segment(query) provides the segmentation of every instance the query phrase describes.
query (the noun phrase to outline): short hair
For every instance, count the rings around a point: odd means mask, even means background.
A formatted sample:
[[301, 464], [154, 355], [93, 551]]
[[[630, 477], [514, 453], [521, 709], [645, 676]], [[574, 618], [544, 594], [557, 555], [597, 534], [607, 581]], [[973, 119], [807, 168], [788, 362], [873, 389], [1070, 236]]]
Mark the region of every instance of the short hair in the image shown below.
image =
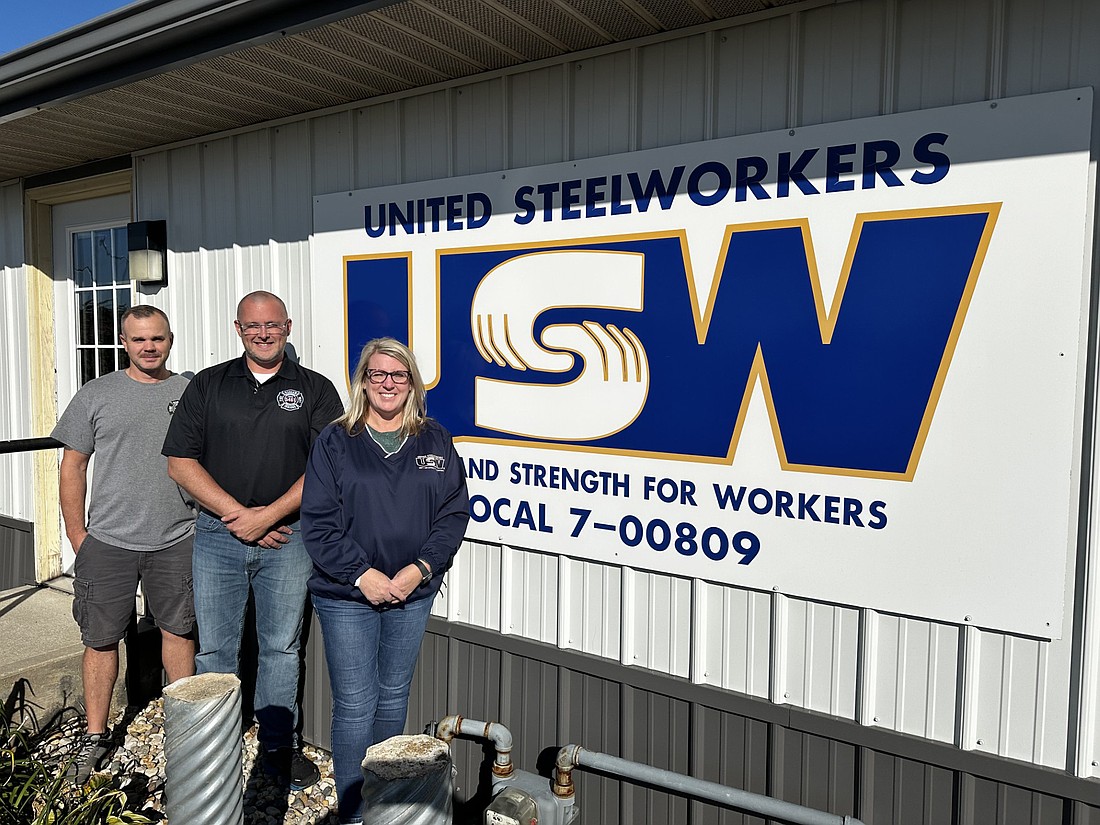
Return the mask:
[[362, 349], [351, 382], [350, 403], [347, 412], [336, 421], [353, 437], [365, 429], [365, 416], [368, 406], [365, 387], [370, 358], [376, 354], [383, 354], [398, 360], [410, 374], [409, 383], [410, 390], [402, 411], [402, 422], [400, 430], [403, 435], [415, 435], [420, 432], [426, 420], [426, 390], [413, 353], [403, 344], [393, 338], [385, 337], [371, 340]]
[[246, 302], [254, 302], [270, 300], [277, 302], [282, 308], [284, 316], [289, 318], [289, 314], [285, 303], [281, 298], [273, 293], [263, 290], [258, 290], [245, 295], [238, 303], [236, 313], [236, 319], [239, 320], [242, 308]]
[[119, 326], [119, 331], [120, 335], [124, 334], [124, 324], [128, 318], [146, 319], [158, 316], [164, 320], [169, 329], [169, 333], [171, 333], [171, 326], [169, 318], [163, 310], [151, 305], [137, 305], [126, 309], [120, 317]]

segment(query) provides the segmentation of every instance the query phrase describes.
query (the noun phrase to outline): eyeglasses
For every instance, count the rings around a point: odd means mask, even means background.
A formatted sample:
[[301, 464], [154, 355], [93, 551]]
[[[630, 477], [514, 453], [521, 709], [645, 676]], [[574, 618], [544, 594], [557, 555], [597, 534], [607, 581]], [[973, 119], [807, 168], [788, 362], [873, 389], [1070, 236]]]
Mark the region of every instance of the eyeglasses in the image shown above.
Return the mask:
[[409, 381], [410, 372], [402, 370], [389, 372], [382, 370], [369, 370], [367, 373], [368, 380], [373, 384], [382, 384], [388, 376], [394, 384], [403, 385]]
[[272, 322], [261, 323], [257, 322], [250, 322], [242, 325], [238, 320], [236, 323], [242, 333], [249, 336], [254, 336], [261, 333], [278, 334], [286, 334], [289, 321], [280, 323]]

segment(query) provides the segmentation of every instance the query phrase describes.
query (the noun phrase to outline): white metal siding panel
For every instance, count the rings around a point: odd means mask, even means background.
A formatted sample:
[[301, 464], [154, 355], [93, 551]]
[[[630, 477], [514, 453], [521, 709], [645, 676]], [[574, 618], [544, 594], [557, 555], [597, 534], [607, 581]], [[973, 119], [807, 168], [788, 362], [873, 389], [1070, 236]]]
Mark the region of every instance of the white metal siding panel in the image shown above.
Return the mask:
[[501, 546], [467, 540], [459, 550], [442, 592], [445, 598], [433, 605], [433, 613], [443, 616], [453, 621], [460, 621], [497, 631], [501, 630], [502, 575], [502, 550]]
[[[298, 321], [292, 340], [308, 362], [308, 242], [313, 194], [616, 153], [651, 146], [984, 99], [992, 94], [1022, 94], [1100, 82], [1100, 5], [1089, 0], [857, 0], [847, 3], [619, 47], [527, 71], [512, 70], [424, 93], [142, 156], [137, 165], [138, 217], [167, 217], [173, 258], [168, 300], [178, 338], [176, 369], [198, 369], [239, 352], [226, 311], [248, 289], [269, 288], [285, 295]], [[1049, 643], [603, 565], [493, 545], [466, 543], [434, 613], [733, 690], [925, 737], [1057, 767], [1071, 767], [1065, 757], [1079, 736], [1078, 772], [1097, 775], [1100, 660], [1089, 651], [1099, 645], [1095, 551], [1083, 559], [1089, 610], [1076, 605], [1072, 581], [1066, 588], [1066, 639]], [[1070, 693], [1070, 673], [1079, 668], [1087, 703], [1078, 712]], [[6, 270], [2, 301], [19, 303]], [[1074, 611], [1084, 615], [1085, 636], [1072, 633]], [[1080, 714], [1080, 731], [1066, 728]]]
[[887, 35], [884, 29], [886, 4], [879, 2], [854, 2], [813, 10], [802, 16], [798, 63], [801, 73], [798, 78], [800, 99], [798, 120], [794, 125], [803, 125], [865, 117], [881, 114], [883, 55]]
[[[0, 316], [4, 319], [0, 329], [0, 387], [4, 388], [0, 407], [0, 440], [34, 437], [49, 433], [31, 433], [31, 411], [27, 400], [31, 394], [28, 356], [29, 336], [28, 331], [26, 273], [24, 262], [22, 207], [22, 188], [18, 183], [0, 187]], [[17, 453], [0, 456], [0, 514], [26, 520], [34, 520], [32, 453]]]
[[623, 567], [622, 619], [623, 635], [621, 657], [623, 664], [638, 666], [688, 678], [691, 653], [692, 624], [691, 607], [691, 581], [683, 578], [643, 572]]
[[997, 0], [973, 0], [960, 4], [952, 0], [899, 0], [897, 8], [900, 35], [897, 39], [896, 78], [896, 111], [906, 111], [983, 100], [989, 93], [994, 68], [992, 64]]
[[312, 207], [313, 185], [310, 158], [311, 137], [309, 122], [297, 122], [280, 125], [272, 130], [271, 141], [274, 211], [271, 236], [275, 241], [298, 242], [305, 240], [312, 229], [313, 216]]
[[[308, 367], [314, 366], [315, 362], [309, 318], [313, 317], [312, 301], [316, 300], [327, 306], [327, 314], [333, 324], [342, 324], [344, 316], [343, 301], [337, 296], [313, 295], [309, 288], [311, 260], [308, 240], [280, 243], [270, 242], [268, 249], [271, 268], [268, 288], [285, 299], [294, 322], [292, 340], [301, 363]], [[347, 387], [338, 385], [336, 389], [346, 394]]]
[[234, 242], [239, 245], [250, 247], [266, 246], [272, 235], [276, 205], [272, 167], [271, 130], [261, 130], [243, 134], [231, 141], [236, 160], [233, 172], [237, 180], [236, 227]]
[[[164, 217], [167, 207], [163, 198], [171, 189], [168, 177], [169, 173], [168, 154], [163, 152], [153, 155], [144, 155], [134, 160], [135, 171], [133, 176], [132, 197], [136, 216], [140, 219], [159, 219]], [[179, 237], [174, 237], [169, 226], [169, 250], [175, 249], [174, 243], [179, 243]]]
[[566, 101], [566, 82], [569, 77], [569, 66], [555, 65], [508, 78], [509, 86], [508, 110], [510, 118], [508, 157], [503, 167], [515, 168], [558, 162], [565, 159], [565, 152], [568, 145], [568, 125]]
[[634, 100], [636, 86], [633, 70], [633, 54], [628, 49], [587, 59], [565, 65], [565, 70], [572, 73], [572, 99], [570, 109], [573, 140], [571, 159], [578, 159], [624, 152], [635, 147], [633, 121], [635, 111]]
[[857, 609], [810, 602], [789, 597], [785, 602], [787, 632], [783, 651], [786, 678], [780, 682], [784, 701], [790, 704], [848, 718], [855, 718], [857, 661], [859, 621]]
[[968, 736], [960, 744], [963, 748], [983, 751], [1053, 767], [1064, 767], [1066, 759], [1066, 710], [1068, 706], [1068, 661], [1060, 655], [1062, 667], [1052, 670], [1051, 658], [1068, 649], [1068, 645], [1007, 636], [995, 633], [980, 632], [971, 636], [977, 639], [977, 654], [968, 658], [976, 665], [966, 673], [966, 679], [971, 680], [974, 699], [970, 709], [972, 716], [963, 727]]
[[170, 314], [177, 339], [171, 364], [180, 371], [196, 371], [239, 354], [240, 346], [231, 323], [238, 298], [255, 289], [269, 289], [282, 297], [295, 324], [289, 344], [306, 366], [313, 360], [309, 323], [310, 307], [308, 235], [312, 224], [310, 135], [306, 124], [292, 124], [176, 148], [137, 159], [135, 197], [139, 218], [167, 218], [170, 252], [170, 287], [144, 299], [165, 309]]
[[866, 666], [870, 680], [866, 685], [862, 699], [862, 722], [944, 742], [954, 742], [956, 737], [956, 719], [959, 702], [959, 684], [960, 631], [958, 627], [866, 610], [865, 629]]
[[784, 128], [788, 123], [792, 17], [780, 17], [747, 25], [737, 26], [717, 32], [716, 67], [712, 105], [714, 109], [714, 137], [750, 134]]
[[356, 148], [352, 112], [346, 111], [320, 117], [311, 121], [310, 167], [312, 195], [353, 189], [353, 154]]
[[[236, 164], [237, 160], [232, 137], [209, 141], [203, 144], [200, 156], [199, 178], [202, 188], [202, 241], [207, 248], [222, 251], [229, 249], [236, 242], [239, 219], [237, 208], [237, 187]], [[248, 187], [255, 183], [249, 182]]]
[[457, 176], [474, 174], [504, 168], [505, 148], [505, 78], [498, 78], [474, 84], [455, 90], [455, 164], [453, 174]]
[[639, 87], [638, 104], [639, 133], [638, 148], [652, 148], [702, 140], [706, 136], [705, 127], [709, 95], [707, 67], [709, 36], [697, 35], [692, 37], [663, 42], [640, 49], [638, 53], [639, 71], [637, 82]]
[[772, 594], [738, 588], [727, 585], [698, 581], [696, 588], [696, 601], [694, 615], [694, 644], [693, 681], [763, 698], [768, 698], [771, 670], [770, 640], [772, 634], [771, 611]]
[[451, 126], [451, 92], [446, 89], [401, 100], [400, 108], [402, 144], [404, 148], [403, 160], [404, 182], [442, 178], [452, 174], [451, 157], [453, 143]]
[[621, 657], [622, 621], [622, 588], [623, 568], [568, 558], [563, 556], [559, 562], [560, 590], [559, 643], [561, 647], [617, 660]]
[[[1069, 88], [1080, 84], [1076, 77], [1088, 77], [1087, 82], [1096, 83], [1097, 21], [1096, 3], [1089, 0], [1049, 0], [1039, 3], [1016, 0], [1005, 0], [1005, 58], [1004, 62], [1005, 94], [1015, 95]], [[1089, 66], [1093, 71], [1085, 76], [1080, 71]]]
[[[146, 209], [167, 209], [169, 249], [178, 252], [192, 252], [198, 250], [200, 244], [209, 243], [203, 236], [203, 215], [206, 194], [202, 189], [200, 178], [202, 146], [194, 143], [159, 155], [148, 156], [151, 165], [159, 165], [162, 158], [167, 171], [156, 174], [155, 180], [146, 180], [143, 175], [146, 165], [139, 163], [136, 185]], [[170, 284], [186, 294], [191, 290], [192, 281], [176, 282], [172, 280]]]
[[369, 106], [356, 111], [357, 137], [355, 148], [356, 176], [356, 188], [366, 188], [392, 185], [401, 182], [402, 159], [399, 124], [397, 113], [399, 104], [395, 100], [386, 103]]
[[556, 555], [530, 552], [504, 545], [502, 553], [500, 582], [502, 589], [501, 631], [551, 644], [557, 644], [558, 611], [559, 607], [558, 560]]

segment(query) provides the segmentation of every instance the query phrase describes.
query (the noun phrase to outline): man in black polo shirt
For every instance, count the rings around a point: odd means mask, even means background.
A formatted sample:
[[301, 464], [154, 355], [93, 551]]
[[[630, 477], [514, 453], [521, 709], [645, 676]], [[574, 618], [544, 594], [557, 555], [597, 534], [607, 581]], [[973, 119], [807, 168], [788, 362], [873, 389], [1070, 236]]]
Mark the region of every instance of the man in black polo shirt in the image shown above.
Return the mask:
[[259, 653], [255, 705], [265, 770], [300, 790], [319, 779], [315, 766], [296, 747], [299, 652], [307, 582], [313, 567], [303, 545], [298, 523], [304, 471], [311, 444], [323, 427], [341, 415], [344, 409], [330, 380], [283, 357], [292, 324], [282, 299], [263, 291], [246, 295], [238, 305], [235, 326], [245, 349], [242, 357], [199, 372], [182, 395], [163, 447], [170, 477], [191, 494], [201, 508], [196, 524], [193, 558], [193, 582], [200, 648], [195, 660], [196, 672], [238, 673], [241, 635], [250, 588], [254, 596]]

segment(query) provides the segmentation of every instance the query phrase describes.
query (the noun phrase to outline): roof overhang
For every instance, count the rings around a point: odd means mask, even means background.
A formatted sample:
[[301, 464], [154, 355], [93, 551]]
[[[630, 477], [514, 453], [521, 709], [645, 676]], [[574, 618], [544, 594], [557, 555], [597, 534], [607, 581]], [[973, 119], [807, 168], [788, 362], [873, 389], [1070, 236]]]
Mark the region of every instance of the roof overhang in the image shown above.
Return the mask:
[[130, 154], [143, 149], [392, 94], [475, 75], [747, 15], [768, 16], [778, 6], [814, 8], [837, 0], [412, 0], [234, 0], [142, 0], [0, 58], [0, 180], [28, 177]]

